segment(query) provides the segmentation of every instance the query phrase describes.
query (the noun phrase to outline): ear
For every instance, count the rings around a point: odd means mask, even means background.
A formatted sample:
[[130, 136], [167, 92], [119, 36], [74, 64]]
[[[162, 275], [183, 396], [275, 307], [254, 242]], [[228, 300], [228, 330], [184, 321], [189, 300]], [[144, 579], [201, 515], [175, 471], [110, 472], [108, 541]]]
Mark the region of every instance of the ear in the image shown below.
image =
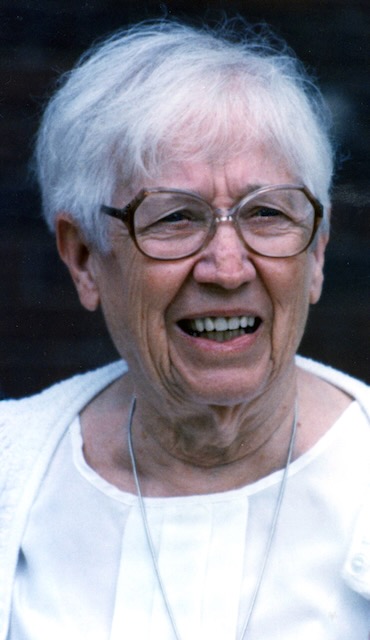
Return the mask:
[[323, 273], [325, 258], [325, 251], [329, 238], [329, 234], [325, 232], [321, 232], [316, 241], [311, 253], [311, 258], [313, 262], [310, 287], [310, 296], [309, 298], [310, 304], [316, 304], [320, 298], [322, 290], [324, 278], [324, 273]]
[[99, 305], [100, 298], [95, 273], [95, 264], [94, 255], [91, 249], [86, 242], [79, 228], [75, 222], [67, 213], [62, 212], [57, 216], [56, 223], [56, 235], [58, 252], [61, 258], [68, 268], [76, 288], [81, 304], [87, 309], [91, 311], [95, 311]]

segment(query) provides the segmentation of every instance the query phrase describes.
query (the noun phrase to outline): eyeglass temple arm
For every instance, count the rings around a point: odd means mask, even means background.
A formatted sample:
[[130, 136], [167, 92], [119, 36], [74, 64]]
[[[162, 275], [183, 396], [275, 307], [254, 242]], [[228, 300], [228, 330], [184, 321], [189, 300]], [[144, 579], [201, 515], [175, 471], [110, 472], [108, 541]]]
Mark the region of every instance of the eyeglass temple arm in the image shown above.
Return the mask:
[[100, 210], [101, 212], [119, 220], [124, 221], [127, 217], [129, 213], [130, 208], [131, 208], [129, 204], [125, 207], [121, 209], [108, 206], [104, 205], [101, 205]]
[[137, 208], [141, 203], [147, 194], [147, 190], [143, 189], [136, 195], [134, 199], [130, 201], [127, 205], [122, 208], [116, 208], [105, 205], [102, 205], [100, 210], [104, 213], [125, 222], [128, 216], [133, 216]]

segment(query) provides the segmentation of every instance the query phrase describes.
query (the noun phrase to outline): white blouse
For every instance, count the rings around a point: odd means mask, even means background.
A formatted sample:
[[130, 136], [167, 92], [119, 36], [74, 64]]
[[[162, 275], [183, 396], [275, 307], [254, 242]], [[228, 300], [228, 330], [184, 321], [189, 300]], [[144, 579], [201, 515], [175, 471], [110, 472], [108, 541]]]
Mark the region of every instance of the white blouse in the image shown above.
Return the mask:
[[[34, 503], [24, 537], [16, 575], [9, 640], [174, 640], [174, 636], [158, 585], [145, 535], [137, 498], [112, 486], [88, 466], [83, 456], [80, 423], [76, 418], [58, 449]], [[370, 431], [365, 417], [357, 403], [353, 402], [331, 429], [311, 450], [292, 463], [275, 539], [247, 636], [251, 640], [370, 640], [370, 603], [349, 589], [340, 577], [356, 516], [370, 484]], [[280, 471], [240, 489], [211, 495], [144, 499], [161, 575], [182, 640], [238, 640], [261, 566], [282, 475]]]

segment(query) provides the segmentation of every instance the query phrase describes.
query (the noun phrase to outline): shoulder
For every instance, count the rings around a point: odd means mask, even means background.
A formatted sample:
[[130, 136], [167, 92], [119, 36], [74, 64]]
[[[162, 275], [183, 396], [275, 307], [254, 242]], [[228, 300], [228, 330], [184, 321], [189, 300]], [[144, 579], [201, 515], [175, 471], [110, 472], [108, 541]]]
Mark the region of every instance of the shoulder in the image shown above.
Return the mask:
[[[364, 382], [345, 373], [327, 365], [301, 356], [296, 356], [296, 363], [299, 368], [319, 380], [327, 384], [329, 393], [336, 393], [341, 392], [351, 399], [356, 400], [360, 405], [370, 421], [370, 386]], [[329, 392], [329, 386], [332, 388]]]
[[[59, 383], [34, 396], [20, 400], [4, 401], [0, 403], [0, 553], [2, 536], [5, 536], [5, 531], [11, 524], [14, 513], [24, 501], [27, 505], [31, 504], [48, 464], [65, 432], [75, 417], [88, 402], [105, 387], [128, 370], [125, 362], [118, 362], [95, 371], [80, 375]], [[26, 511], [22, 514], [26, 517]]]
[[127, 371], [127, 366], [125, 362], [121, 360], [91, 371], [74, 375], [73, 377], [58, 382], [34, 395], [18, 399], [7, 399], [0, 401], [0, 419], [5, 415], [11, 416], [38, 409], [42, 411], [53, 411], [52, 401], [66, 402], [71, 396], [74, 398], [81, 395], [89, 400], [105, 386], [112, 382]]
[[299, 416], [299, 431], [296, 450], [298, 455], [305, 453], [309, 450], [328, 432], [345, 413], [348, 408], [355, 400], [360, 407], [364, 425], [370, 425], [370, 389], [366, 384], [337, 370], [317, 362], [305, 358], [297, 357], [296, 362], [298, 369], [297, 381]]
[[0, 447], [3, 454], [11, 448], [21, 449], [36, 448], [40, 445], [48, 434], [54, 430], [63, 430], [64, 426], [69, 424], [81, 409], [102, 389], [127, 371], [127, 366], [122, 360], [91, 372], [80, 374], [56, 384], [35, 395], [18, 400], [4, 400], [0, 402]]
[[[324, 404], [333, 406], [333, 402], [345, 403], [345, 397], [350, 402], [356, 399], [363, 412], [364, 422], [370, 423], [370, 387], [366, 383], [333, 368], [318, 362], [297, 356], [296, 363], [300, 370], [309, 377], [311, 385], [311, 394], [315, 401], [316, 405], [320, 405], [320, 400], [317, 396], [318, 390], [323, 391], [324, 399]], [[369, 487], [365, 487], [361, 507], [353, 527], [352, 537], [346, 559], [342, 571], [342, 575], [347, 585], [366, 599], [370, 599], [370, 499]]]

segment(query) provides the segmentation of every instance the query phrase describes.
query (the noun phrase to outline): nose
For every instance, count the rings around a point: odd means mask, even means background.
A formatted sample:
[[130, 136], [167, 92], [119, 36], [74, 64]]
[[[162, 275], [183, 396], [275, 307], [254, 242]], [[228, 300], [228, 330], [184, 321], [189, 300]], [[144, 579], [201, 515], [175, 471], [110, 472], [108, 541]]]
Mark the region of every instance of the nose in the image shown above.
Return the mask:
[[215, 234], [210, 241], [197, 256], [197, 261], [193, 269], [193, 276], [196, 281], [202, 283], [216, 284], [226, 289], [235, 289], [248, 282], [252, 281], [256, 276], [256, 270], [249, 251], [241, 237], [239, 235], [232, 221], [229, 217], [223, 217], [218, 222]]

